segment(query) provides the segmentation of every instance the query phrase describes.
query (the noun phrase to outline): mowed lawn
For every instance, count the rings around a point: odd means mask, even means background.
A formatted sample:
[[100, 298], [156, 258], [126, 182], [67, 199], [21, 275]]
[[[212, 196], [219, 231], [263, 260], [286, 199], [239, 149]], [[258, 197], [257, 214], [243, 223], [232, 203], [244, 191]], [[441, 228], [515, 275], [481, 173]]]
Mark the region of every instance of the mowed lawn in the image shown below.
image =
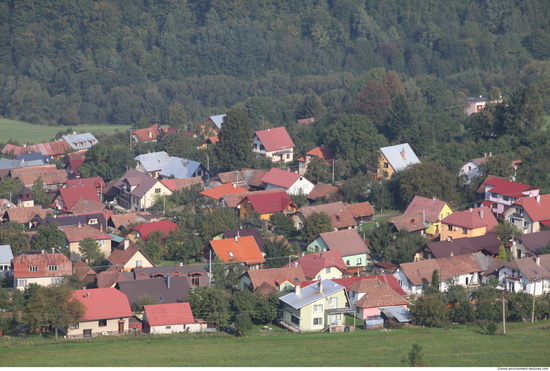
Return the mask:
[[233, 367], [246, 366], [262, 367], [271, 366], [284, 367], [303, 366], [369, 366], [400, 367], [402, 357], [409, 352], [415, 342], [423, 347], [425, 364], [432, 367], [547, 367], [550, 363], [550, 354], [547, 349], [550, 341], [550, 330], [542, 329], [549, 326], [549, 321], [542, 321], [534, 325], [509, 323], [506, 336], [481, 334], [478, 327], [454, 326], [454, 329], [417, 329], [394, 330], [390, 333], [381, 333], [377, 330], [333, 334], [323, 333], [286, 335], [282, 332], [275, 336], [253, 336], [238, 338], [169, 339], [163, 336], [145, 336], [135, 340], [111, 339], [107, 342], [93, 341], [80, 344], [65, 344], [29, 347], [13, 347], [0, 349], [1, 366], [33, 366], [50, 367], [69, 366], [90, 367], [173, 366], [214, 367], [229, 366]]
[[[16, 140], [21, 144], [29, 142], [33, 144], [48, 142], [61, 130], [65, 131], [70, 127], [66, 126], [47, 126], [35, 125], [28, 123], [0, 118], [0, 142], [6, 143], [9, 139]], [[91, 125], [89, 126], [72, 126], [72, 129], [78, 133], [95, 132], [100, 132], [108, 134], [114, 134], [115, 130], [124, 131], [128, 130], [131, 126], [113, 125]]]

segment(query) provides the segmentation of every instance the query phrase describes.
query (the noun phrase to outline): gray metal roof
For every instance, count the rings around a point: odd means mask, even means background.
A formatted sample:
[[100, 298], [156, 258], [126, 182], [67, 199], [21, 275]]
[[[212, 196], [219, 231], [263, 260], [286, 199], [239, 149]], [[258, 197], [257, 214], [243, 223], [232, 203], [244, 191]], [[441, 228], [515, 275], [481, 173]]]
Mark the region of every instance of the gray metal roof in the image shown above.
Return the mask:
[[318, 291], [319, 288], [318, 283], [310, 285], [306, 287], [301, 289], [298, 295], [294, 292], [290, 294], [280, 297], [280, 301], [285, 303], [296, 309], [301, 308], [320, 299], [324, 298], [333, 294], [345, 288], [329, 279], [324, 279], [326, 280], [321, 281], [323, 289], [322, 293]]
[[0, 245], [0, 264], [11, 264], [11, 260], [14, 258], [11, 247], [10, 245]]
[[[402, 171], [407, 167], [414, 164], [420, 163], [417, 157], [411, 148], [407, 143], [381, 148], [380, 150], [384, 155], [393, 168], [397, 171]], [[402, 153], [404, 150], [404, 154]]]
[[211, 116], [209, 117], [220, 130], [223, 122], [223, 118], [226, 116], [224, 113], [223, 115]]
[[0, 161], [0, 170], [9, 169], [17, 169], [21, 167], [21, 161], [16, 160], [12, 160], [5, 158], [1, 158]]
[[389, 318], [394, 318], [399, 322], [403, 323], [404, 322], [410, 322], [411, 320], [411, 315], [409, 310], [403, 307], [381, 307], [379, 310]]
[[[72, 149], [85, 149], [90, 148], [94, 145], [100, 142], [90, 133], [84, 133], [82, 134], [73, 134], [63, 135], [62, 138], [64, 140], [70, 145]], [[81, 143], [84, 142], [84, 145], [78, 146], [77, 143]]]
[[191, 178], [195, 172], [201, 164], [200, 162], [180, 158], [176, 157], [171, 157], [164, 167], [160, 173], [160, 176], [168, 178], [172, 175], [177, 179], [182, 179]]
[[138, 155], [135, 158], [136, 161], [140, 162], [147, 172], [151, 172], [158, 171], [162, 170], [169, 160], [171, 158], [166, 152], [162, 151], [160, 152], [156, 152]]

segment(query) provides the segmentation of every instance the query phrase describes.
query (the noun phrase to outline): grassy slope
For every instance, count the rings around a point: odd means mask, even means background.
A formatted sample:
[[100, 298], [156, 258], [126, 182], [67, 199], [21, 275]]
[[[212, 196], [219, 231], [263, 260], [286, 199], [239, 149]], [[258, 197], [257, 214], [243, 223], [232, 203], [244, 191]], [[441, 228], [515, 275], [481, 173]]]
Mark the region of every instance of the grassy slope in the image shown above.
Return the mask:
[[[61, 130], [65, 130], [69, 127], [63, 126], [42, 126], [6, 119], [0, 118], [0, 129], [1, 137], [0, 141], [6, 142], [10, 139], [17, 140], [22, 144], [28, 142], [35, 144], [49, 141]], [[93, 125], [91, 126], [74, 126], [72, 129], [78, 133], [93, 132], [101, 132], [109, 134], [113, 134], [115, 130], [124, 131], [129, 129], [129, 126], [101, 125]]]
[[479, 333], [477, 328], [457, 326], [453, 330], [435, 329], [418, 329], [394, 330], [388, 334], [375, 331], [360, 331], [353, 333], [327, 334], [298, 334], [258, 337], [195, 339], [173, 340], [158, 335], [139, 340], [99, 342], [80, 344], [64, 344], [18, 348], [14, 347], [0, 349], [1, 366], [39, 366], [43, 367], [66, 366], [180, 366], [210, 367], [223, 366], [279, 366], [361, 366], [366, 365], [399, 367], [401, 358], [411, 349], [413, 342], [423, 346], [424, 360], [429, 366], [448, 367], [458, 366], [465, 367], [540, 367], [550, 365], [550, 355], [547, 351], [547, 345], [550, 339], [550, 331], [541, 329], [541, 324], [548, 325], [548, 320], [534, 324], [508, 324], [506, 336], [490, 336]]

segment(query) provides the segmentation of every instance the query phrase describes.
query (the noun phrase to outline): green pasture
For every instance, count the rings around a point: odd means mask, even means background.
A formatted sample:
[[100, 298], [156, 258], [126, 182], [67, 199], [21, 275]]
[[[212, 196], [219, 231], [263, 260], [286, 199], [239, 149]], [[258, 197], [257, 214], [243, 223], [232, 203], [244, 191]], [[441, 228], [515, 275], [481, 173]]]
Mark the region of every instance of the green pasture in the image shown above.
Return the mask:
[[[69, 128], [66, 126], [41, 126], [23, 122], [0, 118], [0, 142], [5, 143], [10, 139], [15, 140], [22, 144], [27, 143], [36, 144], [51, 141], [58, 132], [62, 130], [64, 131]], [[123, 131], [129, 130], [130, 126], [115, 125], [91, 125], [87, 126], [73, 126], [73, 131], [80, 133], [93, 132], [100, 132], [108, 134], [112, 134], [116, 132], [114, 130]]]
[[274, 327], [270, 334], [240, 337], [224, 336], [213, 337], [190, 334], [162, 335], [133, 335], [72, 340], [46, 341], [47, 345], [29, 346], [24, 339], [0, 339], [0, 355], [3, 367], [17, 366], [22, 367], [116, 367], [147, 366], [240, 367], [251, 366], [256, 367], [359, 366], [400, 367], [402, 357], [409, 352], [415, 342], [423, 348], [423, 362], [432, 367], [547, 367], [550, 362], [550, 354], [547, 349], [550, 339], [549, 320], [534, 323], [508, 323], [506, 335], [487, 335], [479, 327], [455, 326], [446, 329], [416, 328], [393, 330], [389, 333], [382, 333], [377, 330], [359, 330], [353, 333], [323, 333], [289, 334]]

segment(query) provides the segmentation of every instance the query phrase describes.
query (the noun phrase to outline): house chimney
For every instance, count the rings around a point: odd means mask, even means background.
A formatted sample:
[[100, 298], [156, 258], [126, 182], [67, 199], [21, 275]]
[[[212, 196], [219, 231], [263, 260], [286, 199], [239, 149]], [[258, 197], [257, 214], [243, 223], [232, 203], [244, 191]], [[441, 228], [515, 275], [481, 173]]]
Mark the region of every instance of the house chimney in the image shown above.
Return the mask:
[[323, 252], [321, 252], [320, 255], [321, 258], [323, 258]]
[[167, 276], [167, 288], [170, 289], [170, 283], [171, 277], [169, 273]]
[[481, 209], [479, 214], [481, 219], [483, 219], [483, 208]]
[[537, 203], [540, 204], [540, 195], [537, 195], [536, 198]]
[[45, 250], [41, 250], [41, 254], [44, 254], [45, 252]]
[[492, 157], [492, 152], [489, 152], [489, 157]]
[[536, 259], [536, 263], [539, 267], [540, 265], [540, 256], [537, 256]]
[[485, 157], [487, 157], [487, 153], [485, 151], [484, 156]]
[[89, 297], [91, 296], [91, 293], [89, 292], [87, 292], [86, 296]]
[[339, 211], [336, 216], [337, 221], [340, 222], [340, 216]]
[[454, 256], [454, 252], [451, 252], [450, 255], [450, 257], [453, 257]]
[[404, 160], [405, 158], [405, 150], [406, 149], [402, 148], [401, 155]]
[[149, 129], [149, 138], [152, 138], [152, 133]]
[[469, 210], [471, 212], [473, 212], [473, 208], [470, 207]]
[[81, 224], [79, 220], [78, 227], [79, 228], [81, 228]]
[[183, 262], [180, 262], [180, 267], [184, 266], [183, 265]]
[[323, 291], [322, 281], [320, 280], [319, 279], [318, 285], [318, 289], [319, 293], [322, 293]]
[[432, 201], [436, 201], [437, 199], [436, 195], [435, 197], [434, 195], [432, 198]]
[[238, 238], [240, 237], [239, 232], [238, 230], [237, 233], [234, 237], [235, 242], [238, 242]]
[[296, 295], [300, 295], [300, 284], [298, 283], [295, 287], [295, 293]]
[[129, 240], [130, 239], [126, 238], [124, 240], [124, 251], [126, 251], [126, 250], [129, 246]]
[[55, 248], [51, 248], [51, 252], [52, 254], [55, 253]]

